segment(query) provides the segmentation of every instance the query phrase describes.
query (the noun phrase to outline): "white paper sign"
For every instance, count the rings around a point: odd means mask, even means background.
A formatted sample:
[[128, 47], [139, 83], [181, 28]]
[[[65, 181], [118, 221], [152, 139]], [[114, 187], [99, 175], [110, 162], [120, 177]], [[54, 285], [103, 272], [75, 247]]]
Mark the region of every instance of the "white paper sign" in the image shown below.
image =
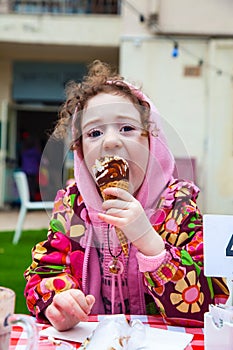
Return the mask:
[[233, 271], [233, 215], [215, 215], [207, 214], [203, 216], [204, 251], [204, 272], [206, 276], [227, 277], [232, 277]]

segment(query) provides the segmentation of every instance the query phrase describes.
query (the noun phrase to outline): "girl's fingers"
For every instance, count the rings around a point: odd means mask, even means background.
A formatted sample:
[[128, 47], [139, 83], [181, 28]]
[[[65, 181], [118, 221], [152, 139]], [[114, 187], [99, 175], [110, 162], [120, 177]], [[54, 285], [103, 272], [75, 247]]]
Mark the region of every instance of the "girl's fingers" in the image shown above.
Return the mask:
[[119, 228], [123, 226], [125, 219], [124, 219], [121, 217], [113, 216], [106, 214], [102, 213], [98, 213], [98, 215], [99, 219], [100, 219], [109, 224], [119, 227]]
[[60, 319], [62, 323], [64, 321], [63, 318], [61, 311], [53, 304], [52, 304], [48, 306], [46, 310], [46, 316], [50, 321], [52, 320], [56, 320]]
[[123, 200], [123, 201], [127, 201], [129, 202], [134, 200], [134, 198], [130, 193], [123, 189], [115, 187], [111, 187], [104, 189], [104, 191], [103, 192], [107, 195], [112, 195]]
[[122, 200], [116, 199], [110, 199], [103, 202], [102, 206], [103, 210], [107, 210], [111, 208], [121, 209], [122, 210], [126, 210], [130, 208], [131, 203]]
[[77, 306], [77, 303], [81, 309], [87, 314], [90, 312], [90, 305], [89, 305], [87, 300], [83, 292], [79, 290], [73, 289], [70, 290], [70, 291], [73, 298]]
[[81, 304], [76, 303], [74, 304], [73, 305], [71, 309], [70, 306], [67, 309], [67, 305], [60, 306], [62, 305], [57, 306], [58, 310], [60, 310], [61, 314], [64, 315], [64, 318], [76, 319], [78, 321], [87, 321], [89, 312], [85, 312], [80, 305]]
[[87, 295], [86, 298], [87, 302], [90, 307], [90, 309], [91, 309], [95, 302], [95, 297], [92, 295]]
[[60, 293], [55, 295], [52, 303], [46, 308], [45, 314], [48, 319], [53, 326], [57, 329], [61, 331], [69, 329], [79, 322], [82, 321], [88, 321], [88, 316], [95, 301], [94, 296], [90, 295], [85, 296], [80, 290], [70, 289], [71, 290], [64, 291]]
[[111, 208], [107, 210], [104, 214], [106, 214], [106, 215], [115, 217], [125, 219], [123, 218], [128, 218], [129, 220], [129, 216], [127, 212], [127, 211], [116, 208]]
[[53, 302], [55, 306], [56, 307], [60, 310], [66, 312], [71, 312], [72, 309], [72, 315], [77, 315], [81, 314], [82, 318], [89, 313], [90, 309], [90, 307], [87, 302], [84, 294], [79, 290], [71, 289], [72, 290], [65, 291], [61, 293], [55, 295]]

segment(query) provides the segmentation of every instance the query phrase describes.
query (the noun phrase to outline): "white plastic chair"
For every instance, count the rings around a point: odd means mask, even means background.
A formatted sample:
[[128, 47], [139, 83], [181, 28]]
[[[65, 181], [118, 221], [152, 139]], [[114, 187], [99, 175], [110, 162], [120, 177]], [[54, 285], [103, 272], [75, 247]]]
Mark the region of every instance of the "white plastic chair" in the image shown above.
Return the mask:
[[14, 177], [16, 184], [21, 204], [21, 205], [17, 222], [16, 228], [13, 239], [13, 244], [17, 244], [20, 238], [21, 234], [22, 228], [27, 210], [40, 210], [47, 209], [52, 210], [54, 205], [54, 202], [50, 201], [42, 202], [44, 201], [39, 201], [31, 202], [30, 199], [28, 183], [26, 174], [22, 171], [18, 171], [14, 173]]

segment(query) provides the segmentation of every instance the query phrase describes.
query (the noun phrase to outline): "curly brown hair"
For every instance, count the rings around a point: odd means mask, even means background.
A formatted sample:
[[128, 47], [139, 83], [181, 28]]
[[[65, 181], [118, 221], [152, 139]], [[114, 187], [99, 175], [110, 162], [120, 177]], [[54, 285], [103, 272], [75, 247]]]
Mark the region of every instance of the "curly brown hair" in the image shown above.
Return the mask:
[[[81, 118], [83, 109], [87, 106], [89, 99], [100, 93], [109, 93], [123, 96], [129, 99], [140, 112], [144, 132], [143, 134], [147, 136], [149, 127], [149, 120], [150, 108], [149, 103], [142, 99], [135, 88], [130, 87], [123, 79], [120, 75], [115, 72], [109, 64], [96, 60], [89, 66], [88, 74], [84, 77], [82, 82], [78, 83], [74, 81], [70, 81], [67, 85], [65, 90], [67, 99], [66, 101], [61, 107], [59, 114], [59, 119], [55, 128], [54, 135], [58, 138], [62, 138], [69, 133], [71, 124], [73, 129], [73, 139], [71, 148], [75, 149], [79, 143], [81, 136]], [[75, 121], [72, 121], [73, 116], [75, 116]]]

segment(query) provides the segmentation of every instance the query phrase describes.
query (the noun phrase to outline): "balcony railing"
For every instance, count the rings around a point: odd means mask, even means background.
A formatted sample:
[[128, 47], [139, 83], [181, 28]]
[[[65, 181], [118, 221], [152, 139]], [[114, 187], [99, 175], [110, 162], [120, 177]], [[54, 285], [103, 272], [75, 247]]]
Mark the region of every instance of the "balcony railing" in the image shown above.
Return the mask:
[[39, 0], [0, 0], [0, 14], [14, 13], [19, 14], [82, 14], [120, 14], [120, 0], [49, 0], [45, 1]]

